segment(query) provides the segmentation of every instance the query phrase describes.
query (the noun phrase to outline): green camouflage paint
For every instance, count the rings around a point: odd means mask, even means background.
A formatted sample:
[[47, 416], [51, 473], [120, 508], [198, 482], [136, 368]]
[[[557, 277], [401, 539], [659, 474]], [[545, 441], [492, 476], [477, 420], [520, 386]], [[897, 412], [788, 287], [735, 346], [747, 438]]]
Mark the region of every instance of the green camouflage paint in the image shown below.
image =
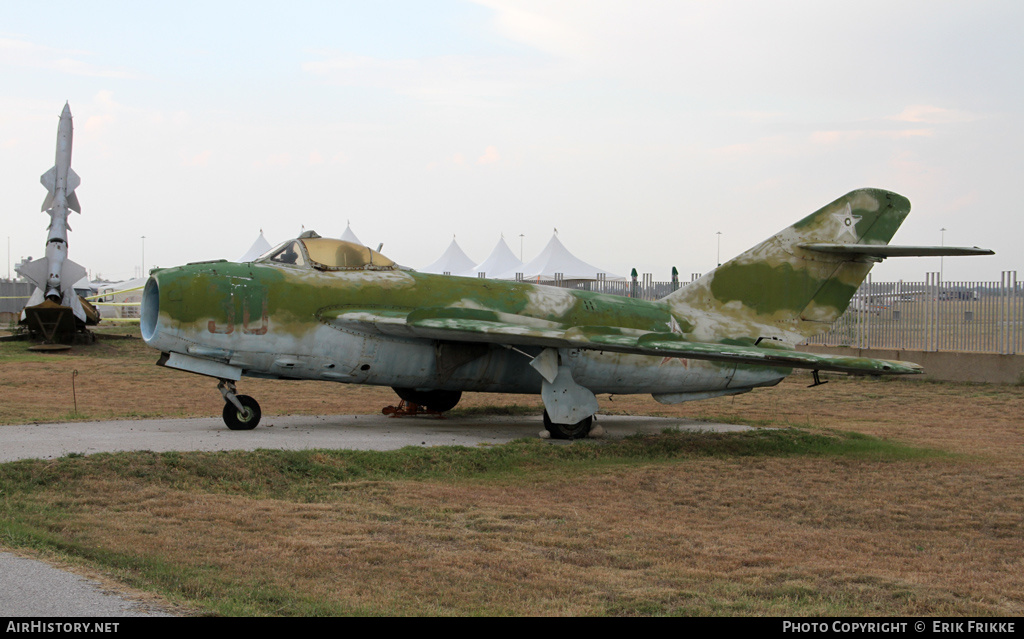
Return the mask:
[[[533, 359], [550, 361], [552, 349], [573, 379], [557, 382], [580, 398], [595, 392], [651, 392], [661, 401], [682, 401], [739, 392], [776, 383], [794, 368], [892, 374], [921, 372], [917, 364], [804, 353], [793, 350], [795, 343], [826, 329], [847, 307], [877, 257], [817, 250], [809, 243], [886, 245], [911, 209], [905, 197], [877, 189], [862, 189], [845, 195], [663, 299], [652, 301], [526, 283], [435, 275], [391, 268], [320, 269], [261, 260], [252, 263], [208, 262], [154, 271], [143, 297], [143, 335], [150, 346], [183, 355], [175, 360], [182, 369], [220, 377], [225, 372], [274, 377], [320, 379], [430, 389], [538, 392], [553, 381], [538, 372], [555, 370], [545, 363], [531, 369]], [[187, 357], [214, 360], [206, 368]]]

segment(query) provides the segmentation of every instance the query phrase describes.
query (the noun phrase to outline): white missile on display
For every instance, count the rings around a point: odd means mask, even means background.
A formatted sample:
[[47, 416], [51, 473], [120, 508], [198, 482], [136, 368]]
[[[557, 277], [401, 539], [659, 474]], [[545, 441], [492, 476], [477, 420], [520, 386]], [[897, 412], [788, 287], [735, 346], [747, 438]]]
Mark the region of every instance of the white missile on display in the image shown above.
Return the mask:
[[40, 303], [45, 299], [70, 307], [76, 316], [84, 322], [87, 318], [72, 285], [87, 275], [85, 269], [67, 258], [68, 248], [68, 215], [70, 210], [82, 213], [75, 191], [80, 184], [80, 177], [70, 168], [73, 136], [72, 116], [67, 102], [60, 114], [54, 166], [41, 176], [41, 182], [48, 192], [41, 209], [51, 215], [45, 257], [21, 266], [17, 271], [38, 287], [29, 302], [29, 306]]

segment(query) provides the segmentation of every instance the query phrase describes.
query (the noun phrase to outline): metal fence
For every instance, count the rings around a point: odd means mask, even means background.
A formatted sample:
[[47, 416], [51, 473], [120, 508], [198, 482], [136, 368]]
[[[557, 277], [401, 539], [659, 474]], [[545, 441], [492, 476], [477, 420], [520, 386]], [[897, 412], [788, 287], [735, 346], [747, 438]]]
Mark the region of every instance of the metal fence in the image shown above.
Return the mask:
[[33, 284], [23, 282], [11, 281], [0, 281], [0, 313], [20, 313], [24, 307], [35, 288]]
[[1024, 291], [1015, 271], [1003, 271], [1000, 281], [942, 281], [939, 273], [928, 273], [924, 282], [872, 282], [870, 278], [861, 286], [846, 313], [834, 324], [829, 332], [808, 340], [808, 344], [901, 350], [983, 352], [1005, 354], [1020, 353], [1024, 343]]
[[[900, 350], [984, 352], [1004, 354], [1020, 353], [1024, 343], [1024, 283], [1018, 280], [1016, 271], [1003, 271], [999, 281], [942, 281], [940, 273], [927, 273], [924, 282], [875, 282], [869, 277], [855, 295], [846, 313], [825, 333], [808, 340], [807, 344]], [[563, 280], [559, 278], [543, 283], [568, 288], [627, 296], [647, 300], [659, 299], [690, 282], [653, 281], [653, 275], [646, 274], [633, 280], [606, 281], [599, 275], [596, 281]], [[691, 281], [700, 276], [692, 273]]]
[[648, 273], [636, 276], [631, 279], [615, 280], [607, 280], [604, 273], [597, 273], [595, 279], [579, 280], [569, 280], [562, 278], [560, 274], [556, 273], [553, 280], [529, 279], [524, 279], [521, 274], [517, 274], [516, 281], [522, 281], [578, 290], [582, 290], [629, 297], [651, 301], [663, 298], [683, 286], [699, 278], [702, 274], [698, 273], [691, 274], [690, 282], [685, 282], [675, 279], [668, 281], [655, 281], [652, 274]]

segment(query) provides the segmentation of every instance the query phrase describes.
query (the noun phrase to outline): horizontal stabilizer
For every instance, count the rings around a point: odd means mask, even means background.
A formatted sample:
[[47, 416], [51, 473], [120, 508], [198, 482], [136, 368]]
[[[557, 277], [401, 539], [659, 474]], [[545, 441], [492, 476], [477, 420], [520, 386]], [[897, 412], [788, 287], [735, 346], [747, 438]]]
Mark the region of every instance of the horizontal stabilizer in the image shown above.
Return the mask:
[[995, 251], [973, 247], [925, 246], [868, 245], [864, 244], [823, 243], [798, 243], [796, 247], [816, 252], [840, 256], [862, 256], [883, 259], [889, 257], [921, 257], [944, 256], [970, 256], [993, 255]]

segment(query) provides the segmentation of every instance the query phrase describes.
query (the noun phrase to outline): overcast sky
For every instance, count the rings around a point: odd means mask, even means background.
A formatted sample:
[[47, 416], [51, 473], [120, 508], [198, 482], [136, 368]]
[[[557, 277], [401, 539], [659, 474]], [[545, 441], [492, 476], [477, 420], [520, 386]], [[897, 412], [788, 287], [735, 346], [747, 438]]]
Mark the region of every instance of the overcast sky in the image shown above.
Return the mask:
[[[45, 194], [38, 177], [53, 165], [58, 114], [69, 100], [76, 125], [72, 166], [81, 177], [82, 215], [72, 214], [69, 256], [96, 275], [123, 280], [148, 267], [243, 255], [262, 230], [272, 245], [307, 229], [338, 238], [348, 222], [362, 241], [413, 268], [432, 263], [455, 237], [470, 258], [483, 262], [501, 236], [529, 262], [554, 233], [579, 258], [625, 276], [634, 267], [663, 281], [675, 265], [684, 279], [715, 266], [719, 241], [723, 261], [857, 187], [882, 187], [906, 195], [915, 207], [893, 242], [903, 244], [977, 245], [996, 250], [996, 257], [944, 258], [945, 279], [998, 279], [1002, 270], [1023, 270], [1024, 225], [1017, 194], [1024, 164], [1023, 2], [894, 1], [392, 0], [257, 2], [49, 2], [0, 3], [0, 241], [9, 238], [11, 262], [43, 255], [49, 217], [39, 210]], [[939, 258], [893, 258], [874, 269], [875, 280], [918, 279], [939, 268]]]

